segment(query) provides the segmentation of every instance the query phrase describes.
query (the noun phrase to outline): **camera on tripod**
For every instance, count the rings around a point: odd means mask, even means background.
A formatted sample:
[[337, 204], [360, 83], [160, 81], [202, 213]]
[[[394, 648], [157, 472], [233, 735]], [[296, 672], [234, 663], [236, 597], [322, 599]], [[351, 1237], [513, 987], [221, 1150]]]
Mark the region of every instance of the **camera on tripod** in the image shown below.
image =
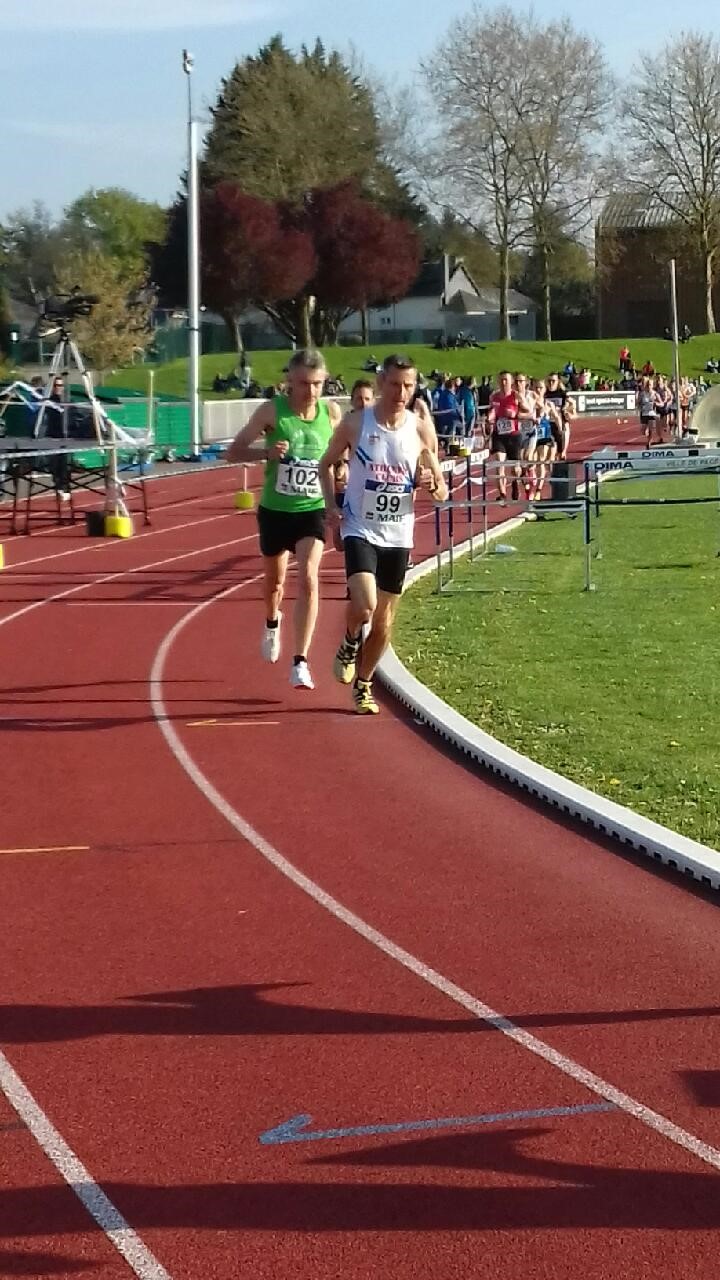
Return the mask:
[[100, 300], [97, 295], [89, 294], [83, 294], [77, 286], [70, 293], [51, 296], [44, 300], [43, 309], [43, 318], [54, 323], [69, 323], [79, 318], [89, 316], [95, 306]]

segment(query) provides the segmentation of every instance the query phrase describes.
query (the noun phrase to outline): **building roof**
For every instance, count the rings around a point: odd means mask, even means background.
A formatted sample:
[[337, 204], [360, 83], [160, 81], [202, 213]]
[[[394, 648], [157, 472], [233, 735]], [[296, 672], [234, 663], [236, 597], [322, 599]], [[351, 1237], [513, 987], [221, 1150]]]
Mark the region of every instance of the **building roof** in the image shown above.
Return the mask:
[[[445, 269], [444, 260], [441, 256], [439, 260], [422, 262], [417, 278], [406, 295], [407, 298], [428, 298], [441, 299], [445, 290]], [[449, 271], [450, 293], [453, 294], [453, 281], [456, 274], [460, 274], [461, 278], [470, 285], [472, 290], [479, 292], [462, 258], [449, 255]]]
[[[606, 201], [598, 219], [598, 229], [619, 230], [651, 230], [671, 227], [677, 224], [679, 219], [673, 209], [656, 195], [645, 192], [626, 192], [610, 196]], [[680, 204], [681, 196], [674, 200], [674, 204]]]
[[[461, 312], [468, 315], [498, 314], [500, 310], [500, 290], [495, 288], [481, 288], [474, 294], [464, 290], [458, 290], [452, 294], [451, 298], [445, 309], [454, 312]], [[536, 312], [538, 308], [534, 300], [511, 288], [508, 292], [508, 311], [512, 314], [524, 314]]]
[[442, 259], [438, 261], [422, 263], [417, 277], [406, 296], [411, 298], [422, 297], [437, 297], [443, 294], [444, 286], [444, 265]]

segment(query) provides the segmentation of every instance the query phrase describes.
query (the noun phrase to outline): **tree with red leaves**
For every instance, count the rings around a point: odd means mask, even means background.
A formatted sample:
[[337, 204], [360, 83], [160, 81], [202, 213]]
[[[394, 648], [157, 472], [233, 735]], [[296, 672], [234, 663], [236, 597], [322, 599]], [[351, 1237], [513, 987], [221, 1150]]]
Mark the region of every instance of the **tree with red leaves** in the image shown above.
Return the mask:
[[317, 270], [309, 286], [315, 298], [312, 325], [314, 341], [320, 345], [336, 341], [339, 323], [354, 311], [365, 311], [369, 306], [388, 304], [405, 296], [417, 275], [421, 253], [420, 239], [412, 225], [405, 220], [387, 215], [361, 195], [355, 182], [347, 182], [330, 189], [314, 192], [308, 202], [307, 215], [318, 263]]
[[[299, 225], [293, 225], [282, 206], [245, 193], [234, 183], [224, 182], [202, 192], [200, 214], [202, 295], [204, 303], [223, 317], [239, 352], [243, 347], [240, 317], [252, 305], [266, 312], [285, 335], [294, 340], [303, 333], [302, 311], [295, 298], [305, 298], [304, 341], [310, 343], [310, 336], [306, 287], [317, 266], [311, 235]], [[181, 196], [170, 211], [167, 242], [153, 258], [152, 274], [165, 304], [182, 305], [187, 297], [187, 201]]]
[[259, 306], [277, 322], [276, 304], [303, 293], [317, 266], [312, 239], [306, 231], [286, 224], [280, 206], [244, 193], [233, 183], [223, 182], [204, 194], [201, 205], [203, 298], [229, 322], [237, 325], [237, 315], [252, 304]]
[[[301, 345], [334, 343], [340, 321], [352, 312], [403, 298], [416, 276], [421, 253], [419, 237], [410, 222], [388, 215], [362, 196], [354, 181], [310, 192], [299, 206], [284, 202], [273, 203], [243, 192], [235, 183], [223, 182], [203, 193], [201, 208], [201, 261], [203, 301], [222, 315], [241, 350], [240, 314], [253, 304], [266, 313], [285, 336]], [[179, 202], [171, 214], [169, 235], [163, 258], [154, 265], [154, 276], [166, 297], [184, 297], [187, 234], [184, 202]]]

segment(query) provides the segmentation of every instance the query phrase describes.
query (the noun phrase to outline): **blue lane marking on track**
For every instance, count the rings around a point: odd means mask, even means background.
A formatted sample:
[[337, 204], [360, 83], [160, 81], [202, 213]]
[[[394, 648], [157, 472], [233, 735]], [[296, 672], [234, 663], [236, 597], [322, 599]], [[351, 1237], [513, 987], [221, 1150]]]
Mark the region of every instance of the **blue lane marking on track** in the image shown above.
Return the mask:
[[307, 1130], [313, 1119], [309, 1114], [299, 1114], [260, 1135], [259, 1142], [264, 1145], [270, 1145], [360, 1137], [448, 1128], [471, 1127], [523, 1120], [565, 1117], [600, 1113], [617, 1110], [612, 1103], [593, 1103], [484, 1114], [466, 1117], [452, 1117], [387, 1124], [380, 1124], [322, 1130]]

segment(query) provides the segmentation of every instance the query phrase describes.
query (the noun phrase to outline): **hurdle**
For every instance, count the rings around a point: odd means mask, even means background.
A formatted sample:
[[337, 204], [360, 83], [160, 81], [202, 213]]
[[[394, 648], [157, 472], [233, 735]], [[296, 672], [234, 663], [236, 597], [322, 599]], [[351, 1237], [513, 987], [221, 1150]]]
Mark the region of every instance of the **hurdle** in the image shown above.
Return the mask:
[[[458, 588], [455, 582], [455, 560], [461, 556], [473, 560], [488, 554], [492, 543], [528, 520], [543, 520], [554, 517], [575, 518], [584, 511], [584, 497], [562, 499], [548, 498], [510, 500], [513, 511], [509, 518], [491, 528], [488, 513], [508, 506], [508, 502], [489, 496], [491, 483], [505, 463], [489, 459], [488, 451], [484, 450], [467, 459], [465, 473], [452, 460], [441, 465], [450, 482], [450, 499], [437, 507], [435, 513], [436, 571], [435, 594], [448, 594], [455, 590], [482, 590], [482, 588]], [[457, 529], [462, 529], [466, 536], [459, 544], [456, 540]], [[464, 488], [464, 494], [454, 495]]]
[[[720, 450], [695, 446], [679, 447], [660, 447], [654, 449], [618, 451], [602, 450], [583, 462], [584, 477], [583, 490], [584, 506], [585, 590], [594, 591], [598, 588], [592, 577], [592, 562], [603, 558], [598, 534], [593, 536], [593, 515], [598, 530], [602, 507], [610, 506], [635, 507], [716, 504], [720, 515]], [[648, 479], [702, 474], [717, 476], [717, 493], [713, 496], [679, 497], [631, 497], [616, 499], [602, 499], [600, 490], [603, 480], [630, 478]], [[716, 554], [720, 557], [720, 528], [719, 524], [719, 546]]]

